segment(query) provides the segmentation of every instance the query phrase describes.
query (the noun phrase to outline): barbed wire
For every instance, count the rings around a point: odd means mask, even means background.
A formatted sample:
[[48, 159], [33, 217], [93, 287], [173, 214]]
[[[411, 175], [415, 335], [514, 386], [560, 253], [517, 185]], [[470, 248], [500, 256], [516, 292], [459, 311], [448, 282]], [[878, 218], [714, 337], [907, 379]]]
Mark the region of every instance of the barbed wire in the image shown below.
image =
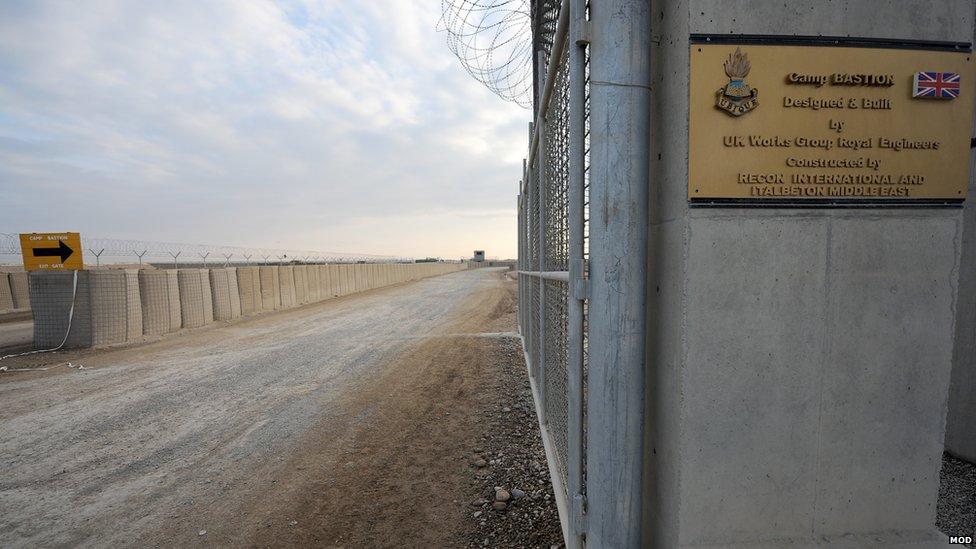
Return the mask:
[[[216, 264], [231, 263], [271, 263], [294, 262], [312, 263], [361, 262], [391, 262], [412, 261], [412, 258], [383, 255], [306, 250], [296, 250], [163, 242], [83, 237], [82, 243], [86, 264], [111, 263], [212, 263]], [[19, 235], [14, 233], [0, 233], [0, 256], [21, 256], [21, 251]]]
[[532, 108], [532, 51], [531, 14], [529, 0], [441, 0], [442, 14], [437, 30], [446, 32], [448, 47], [469, 74], [505, 100], [512, 101], [525, 108]]

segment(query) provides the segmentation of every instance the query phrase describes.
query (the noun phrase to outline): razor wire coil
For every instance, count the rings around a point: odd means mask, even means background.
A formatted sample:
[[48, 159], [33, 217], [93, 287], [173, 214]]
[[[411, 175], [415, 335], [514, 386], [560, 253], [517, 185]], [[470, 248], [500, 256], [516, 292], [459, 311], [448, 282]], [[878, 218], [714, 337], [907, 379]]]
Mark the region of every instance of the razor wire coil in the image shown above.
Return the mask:
[[469, 74], [503, 99], [514, 102], [525, 108], [531, 108], [533, 97], [533, 61], [532, 16], [529, 0], [441, 0], [442, 14], [437, 29], [446, 33], [448, 47]]

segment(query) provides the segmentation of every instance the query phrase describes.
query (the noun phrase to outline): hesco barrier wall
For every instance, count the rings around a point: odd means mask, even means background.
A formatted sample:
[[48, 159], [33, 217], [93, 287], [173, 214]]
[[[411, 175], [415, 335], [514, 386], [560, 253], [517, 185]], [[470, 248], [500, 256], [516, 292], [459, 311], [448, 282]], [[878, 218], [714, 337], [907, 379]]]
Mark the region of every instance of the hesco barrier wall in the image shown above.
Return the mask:
[[278, 269], [280, 301], [280, 308], [290, 308], [295, 306], [296, 302], [294, 266], [279, 266]]
[[179, 269], [178, 276], [182, 321], [183, 328], [193, 328], [202, 326], [213, 322], [213, 307], [209, 275], [208, 269]]
[[336, 295], [339, 297], [349, 294], [349, 273], [352, 266], [346, 265], [334, 265], [336, 281], [335, 282]]
[[143, 335], [142, 316], [137, 270], [96, 270], [89, 272], [92, 346], [101, 346], [134, 341]]
[[334, 298], [340, 296], [339, 283], [339, 265], [325, 265], [324, 268], [327, 275], [327, 286], [328, 296]]
[[10, 311], [14, 309], [12, 292], [10, 286], [8, 273], [4, 273], [0, 272], [0, 313]]
[[210, 279], [212, 296], [214, 320], [226, 321], [241, 318], [241, 300], [236, 272], [236, 268], [210, 269]]
[[[186, 328], [200, 327], [218, 320], [231, 320], [265, 311], [291, 307], [406, 281], [444, 274], [465, 269], [465, 264], [426, 263], [418, 264], [384, 265], [378, 264], [271, 266], [207, 269], [155, 270], [124, 270], [105, 269], [78, 271], [77, 291], [74, 297], [74, 311], [65, 347], [95, 347], [136, 341], [144, 335], [160, 335]], [[0, 303], [15, 303], [15, 295], [11, 288], [5, 301], [3, 289], [14, 275], [23, 274], [19, 287], [30, 289], [20, 302], [33, 303], [35, 348], [50, 349], [60, 345], [68, 328], [68, 314], [72, 304], [73, 272], [38, 272], [30, 273], [30, 284], [25, 272], [0, 277]]]
[[[91, 311], [90, 306], [91, 300], [88, 271], [78, 271], [77, 292], [73, 292], [74, 272], [43, 272], [37, 271], [30, 274], [32, 296], [35, 306], [33, 310], [34, 324], [34, 346], [38, 349], [52, 349], [64, 342], [66, 347], [92, 347]], [[73, 316], [68, 317], [74, 303]], [[65, 341], [65, 333], [69, 335]]]
[[303, 265], [292, 267], [295, 281], [295, 300], [294, 304], [297, 305], [308, 303], [308, 289], [307, 266]]
[[320, 300], [320, 265], [311, 265], [307, 267], [307, 299], [311, 302], [316, 302]]
[[159, 335], [176, 331], [180, 329], [182, 324], [180, 297], [177, 272], [173, 270], [141, 270], [138, 275], [143, 319], [143, 335]]
[[315, 270], [319, 272], [319, 299], [328, 299], [333, 296], [329, 291], [330, 287], [329, 276], [329, 265], [318, 265]]
[[74, 276], [72, 272], [34, 272], [30, 274], [31, 299], [34, 304], [34, 343], [36, 348], [44, 349], [57, 347], [64, 340], [69, 321], [69, 312], [74, 304], [70, 333], [65, 343], [65, 347], [95, 347], [134, 341], [142, 336], [143, 324], [138, 275], [136, 270], [78, 271], [77, 292], [73, 294]]
[[9, 282], [11, 290], [13, 305], [15, 310], [26, 310], [31, 308], [31, 303], [28, 276], [28, 272], [15, 272], [13, 273], [8, 273]]
[[250, 315], [265, 310], [262, 299], [261, 290], [261, 282], [258, 267], [237, 267], [237, 279], [240, 295], [241, 311], [243, 316]]
[[263, 308], [268, 311], [280, 309], [281, 307], [279, 273], [277, 266], [260, 266], [259, 271], [260, 283]]

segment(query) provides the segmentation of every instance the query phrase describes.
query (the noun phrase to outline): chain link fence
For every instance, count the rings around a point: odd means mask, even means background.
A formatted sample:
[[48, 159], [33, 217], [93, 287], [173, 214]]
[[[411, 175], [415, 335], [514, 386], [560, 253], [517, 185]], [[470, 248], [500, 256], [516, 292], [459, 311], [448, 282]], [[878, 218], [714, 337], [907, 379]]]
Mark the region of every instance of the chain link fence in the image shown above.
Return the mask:
[[530, 135], [531, 146], [519, 190], [519, 318], [524, 347], [564, 533], [568, 547], [581, 547], [585, 473], [585, 422], [585, 295], [588, 207], [588, 103], [588, 64], [585, 44], [569, 40], [569, 1], [539, 0], [533, 3], [534, 43], [536, 47], [535, 122]]

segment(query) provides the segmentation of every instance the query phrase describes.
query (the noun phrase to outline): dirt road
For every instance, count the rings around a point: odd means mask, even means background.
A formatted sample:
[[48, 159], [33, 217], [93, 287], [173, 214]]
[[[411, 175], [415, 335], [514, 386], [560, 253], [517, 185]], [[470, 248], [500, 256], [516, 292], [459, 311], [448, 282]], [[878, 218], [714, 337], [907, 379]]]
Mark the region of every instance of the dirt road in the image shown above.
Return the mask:
[[25, 364], [48, 361], [49, 370], [0, 376], [0, 460], [0, 546], [42, 546], [306, 545], [360, 547], [441, 547], [461, 544], [468, 510], [463, 497], [472, 491], [471, 441], [483, 436], [482, 413], [498, 403], [501, 375], [493, 366], [499, 345], [511, 349], [514, 326], [514, 285], [497, 269], [456, 273], [177, 336], [137, 347], [66, 355], [86, 369], [67, 369], [64, 355], [48, 355]]
[[33, 336], [33, 322], [29, 319], [10, 322], [0, 322], [0, 357], [7, 351], [16, 352], [29, 349]]

